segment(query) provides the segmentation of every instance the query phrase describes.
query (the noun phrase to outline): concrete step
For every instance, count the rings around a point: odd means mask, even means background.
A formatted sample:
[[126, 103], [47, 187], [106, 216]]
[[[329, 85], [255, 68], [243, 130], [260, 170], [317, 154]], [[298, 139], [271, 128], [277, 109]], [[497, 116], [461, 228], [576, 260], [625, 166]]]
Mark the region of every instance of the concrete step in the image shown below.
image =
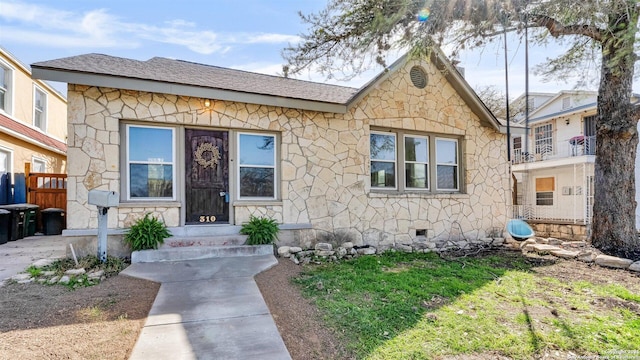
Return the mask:
[[131, 252], [131, 263], [137, 263], [175, 261], [194, 260], [221, 257], [228, 257], [251, 256], [267, 255], [275, 253], [273, 245], [216, 245], [212, 246], [191, 246], [166, 248], [155, 250], [144, 250]]
[[190, 236], [186, 237], [182, 236], [175, 236], [165, 239], [163, 244], [158, 248], [163, 249], [167, 249], [183, 247], [200, 246], [216, 246], [239, 245], [245, 244], [248, 237], [247, 235], [234, 234], [230, 235], [208, 236]]
[[183, 227], [167, 228], [174, 237], [196, 237], [215, 236], [234, 235], [238, 235], [242, 226], [222, 224], [224, 225], [188, 225]]

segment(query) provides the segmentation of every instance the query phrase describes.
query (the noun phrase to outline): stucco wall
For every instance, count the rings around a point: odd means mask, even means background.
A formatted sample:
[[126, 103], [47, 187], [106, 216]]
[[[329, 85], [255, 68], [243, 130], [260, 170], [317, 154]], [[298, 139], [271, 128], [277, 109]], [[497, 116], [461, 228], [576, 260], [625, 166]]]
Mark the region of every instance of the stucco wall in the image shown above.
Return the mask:
[[[435, 247], [438, 241], [481, 238], [504, 227], [506, 219], [506, 198], [509, 191], [505, 136], [483, 125], [439, 72], [425, 63], [430, 79], [426, 89], [416, 89], [408, 77], [409, 64], [374, 89], [346, 114], [325, 113], [213, 100], [210, 109], [204, 109], [202, 99], [171, 95], [73, 85], [69, 85], [69, 162], [68, 229], [97, 228], [96, 209], [86, 202], [89, 189], [120, 190], [119, 125], [121, 119], [178, 125], [211, 127], [234, 130], [245, 129], [264, 130], [281, 133], [280, 157], [281, 201], [272, 203], [234, 204], [232, 209], [236, 225], [246, 221], [250, 215], [268, 215], [285, 224], [311, 224], [312, 228], [299, 240], [306, 243], [316, 241], [352, 241], [357, 245], [367, 244], [385, 248], [400, 244], [409, 244], [416, 240], [416, 229], [425, 229], [429, 247]], [[463, 194], [383, 194], [369, 190], [369, 133], [372, 126], [462, 136]], [[109, 228], [125, 228], [146, 212], [155, 212], [170, 226], [181, 226], [180, 199], [175, 203], [126, 205], [109, 210]]]
[[47, 168], [46, 171], [50, 173], [64, 173], [66, 170], [66, 157], [57, 153], [45, 150], [40, 147], [5, 134], [0, 133], [0, 147], [12, 152], [12, 172], [17, 173], [24, 173], [25, 169], [25, 163], [32, 163], [32, 158], [35, 157], [45, 159]]

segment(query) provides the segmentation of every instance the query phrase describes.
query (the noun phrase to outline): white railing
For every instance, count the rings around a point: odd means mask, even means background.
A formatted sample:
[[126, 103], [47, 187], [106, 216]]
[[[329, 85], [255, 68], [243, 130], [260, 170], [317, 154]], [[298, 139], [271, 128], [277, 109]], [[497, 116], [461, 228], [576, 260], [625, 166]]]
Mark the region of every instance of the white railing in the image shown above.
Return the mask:
[[530, 162], [535, 162], [563, 158], [587, 155], [595, 155], [596, 147], [596, 136], [577, 136], [568, 140], [561, 142], [559, 146], [554, 146], [550, 144], [545, 144], [536, 149], [534, 146], [531, 152], [526, 152], [522, 149], [513, 149], [512, 154], [512, 163], [516, 164]]
[[[590, 223], [590, 217], [584, 218], [584, 211], [580, 211], [574, 216], [564, 209], [562, 210], [554, 206], [521, 205], [510, 205], [510, 211], [512, 218], [526, 220], [535, 220], [540, 221], [547, 220], [569, 222], [579, 222]], [[588, 212], [590, 213], [590, 208]]]

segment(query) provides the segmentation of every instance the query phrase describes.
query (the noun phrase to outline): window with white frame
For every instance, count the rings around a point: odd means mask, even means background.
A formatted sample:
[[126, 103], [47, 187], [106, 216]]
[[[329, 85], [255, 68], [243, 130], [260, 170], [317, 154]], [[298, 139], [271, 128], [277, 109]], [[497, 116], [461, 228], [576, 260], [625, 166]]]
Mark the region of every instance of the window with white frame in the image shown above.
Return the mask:
[[405, 135], [405, 186], [409, 189], [429, 189], [429, 144], [428, 137], [409, 135]]
[[534, 128], [535, 140], [535, 154], [551, 154], [553, 151], [553, 127], [551, 123], [543, 125]]
[[11, 155], [12, 155], [11, 151], [3, 148], [0, 148], [0, 177], [7, 173], [11, 172]]
[[175, 129], [167, 127], [155, 127], [127, 124], [126, 129], [126, 160], [127, 200], [170, 200], [175, 199], [175, 170]]
[[372, 132], [370, 135], [371, 179], [371, 186], [375, 188], [388, 189], [396, 189], [396, 134], [390, 133]]
[[453, 139], [436, 138], [437, 180], [437, 190], [459, 190], [458, 181], [458, 140]]
[[34, 116], [33, 125], [41, 130], [46, 131], [47, 102], [47, 95], [44, 91], [37, 87], [35, 87], [34, 96]]
[[276, 136], [272, 134], [252, 133], [238, 133], [238, 139], [237, 143], [238, 149], [238, 190], [240, 199], [275, 199], [277, 195], [276, 187], [277, 179], [276, 144], [277, 140]]
[[7, 65], [0, 61], [0, 109], [6, 113], [11, 113], [12, 91], [12, 80], [13, 70]]
[[419, 134], [400, 131], [379, 131], [373, 130], [370, 135], [370, 182], [372, 190], [394, 190], [399, 192], [410, 191], [460, 191], [459, 178], [460, 168], [459, 141], [454, 138], [437, 137], [431, 134]]
[[45, 173], [46, 171], [46, 160], [36, 157], [32, 157], [31, 172], [38, 173]]

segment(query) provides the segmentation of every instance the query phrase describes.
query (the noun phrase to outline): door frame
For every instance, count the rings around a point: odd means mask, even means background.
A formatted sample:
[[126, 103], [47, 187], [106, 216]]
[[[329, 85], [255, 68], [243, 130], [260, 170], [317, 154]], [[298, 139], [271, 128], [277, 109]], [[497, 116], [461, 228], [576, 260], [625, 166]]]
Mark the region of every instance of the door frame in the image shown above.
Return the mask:
[[[198, 227], [198, 228], [210, 226], [220, 227], [225, 226], [235, 226], [234, 195], [235, 188], [232, 181], [235, 181], [234, 166], [234, 155], [233, 150], [236, 146], [235, 133], [232, 129], [206, 126], [190, 126], [180, 126], [177, 135], [178, 139], [179, 165], [178, 169], [180, 176], [180, 183], [178, 191], [180, 199], [180, 226], [185, 227]], [[227, 158], [229, 173], [227, 194], [229, 195], [229, 202], [227, 203], [229, 215], [228, 223], [192, 224], [187, 224], [186, 183], [186, 129], [213, 131], [228, 132], [228, 142], [229, 150]]]

